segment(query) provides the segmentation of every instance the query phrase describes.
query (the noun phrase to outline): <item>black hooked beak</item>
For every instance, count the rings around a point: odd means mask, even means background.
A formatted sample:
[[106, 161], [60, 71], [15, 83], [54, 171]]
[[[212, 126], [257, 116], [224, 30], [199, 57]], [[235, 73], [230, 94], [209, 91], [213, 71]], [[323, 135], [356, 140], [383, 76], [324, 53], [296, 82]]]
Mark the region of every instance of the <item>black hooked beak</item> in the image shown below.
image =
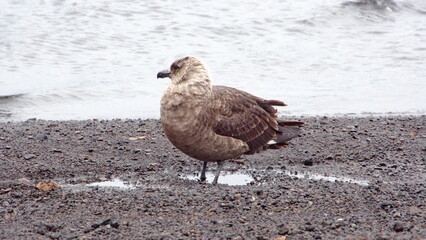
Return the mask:
[[168, 70], [165, 70], [158, 72], [157, 77], [157, 79], [159, 78], [163, 78], [170, 77], [168, 76], [172, 73]]

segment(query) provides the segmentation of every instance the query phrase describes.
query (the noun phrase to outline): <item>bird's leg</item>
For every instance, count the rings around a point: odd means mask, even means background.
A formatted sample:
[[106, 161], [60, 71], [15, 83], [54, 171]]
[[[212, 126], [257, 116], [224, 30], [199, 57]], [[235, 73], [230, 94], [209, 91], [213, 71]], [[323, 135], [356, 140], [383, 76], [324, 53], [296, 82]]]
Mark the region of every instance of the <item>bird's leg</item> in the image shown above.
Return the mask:
[[224, 160], [219, 160], [221, 161], [217, 161], [218, 166], [217, 167], [217, 171], [214, 179], [212, 183], [213, 185], [217, 184], [219, 176], [224, 164]]
[[203, 182], [206, 180], [206, 175], [207, 163], [205, 160], [203, 163], [200, 179], [200, 181]]

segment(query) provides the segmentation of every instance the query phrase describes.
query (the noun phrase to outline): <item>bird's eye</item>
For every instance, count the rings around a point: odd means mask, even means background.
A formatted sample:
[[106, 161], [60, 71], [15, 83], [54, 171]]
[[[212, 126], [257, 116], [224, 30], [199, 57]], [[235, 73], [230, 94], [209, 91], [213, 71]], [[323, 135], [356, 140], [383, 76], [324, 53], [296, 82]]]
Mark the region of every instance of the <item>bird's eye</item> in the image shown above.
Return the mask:
[[179, 66], [177, 64], [173, 64], [171, 67], [171, 70], [175, 70], [179, 69]]

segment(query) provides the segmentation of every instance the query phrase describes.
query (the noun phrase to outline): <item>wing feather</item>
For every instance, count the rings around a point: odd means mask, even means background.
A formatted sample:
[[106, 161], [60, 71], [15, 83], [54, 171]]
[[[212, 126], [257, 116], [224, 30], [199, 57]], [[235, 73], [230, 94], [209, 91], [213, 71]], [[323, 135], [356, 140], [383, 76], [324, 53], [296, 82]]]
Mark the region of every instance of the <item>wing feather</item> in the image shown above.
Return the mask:
[[266, 145], [270, 140], [275, 139], [279, 129], [279, 125], [276, 119], [276, 109], [272, 106], [286, 106], [283, 102], [276, 100], [265, 100], [243, 91], [228, 87], [222, 86], [213, 86], [213, 100], [205, 110], [206, 115], [211, 116], [215, 116], [217, 120], [213, 126], [213, 130], [220, 135], [233, 137], [241, 140], [247, 143], [250, 148], [249, 153], [254, 153], [262, 147]]

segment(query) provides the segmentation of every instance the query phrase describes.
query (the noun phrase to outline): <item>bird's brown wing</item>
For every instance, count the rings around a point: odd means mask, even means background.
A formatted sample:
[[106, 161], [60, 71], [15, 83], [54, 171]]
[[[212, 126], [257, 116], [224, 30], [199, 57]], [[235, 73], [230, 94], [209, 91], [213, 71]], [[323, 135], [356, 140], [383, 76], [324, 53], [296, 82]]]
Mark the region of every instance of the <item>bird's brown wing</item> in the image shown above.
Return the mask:
[[275, 139], [280, 127], [276, 119], [276, 109], [271, 106], [286, 106], [283, 102], [275, 100], [266, 100], [252, 95], [246, 92], [232, 88], [223, 86], [213, 86], [213, 99], [200, 115], [216, 119], [205, 119], [205, 121], [215, 121], [212, 125], [213, 129], [217, 134], [236, 138], [247, 143], [250, 148], [249, 153], [253, 153], [260, 148], [266, 145], [270, 140]]

